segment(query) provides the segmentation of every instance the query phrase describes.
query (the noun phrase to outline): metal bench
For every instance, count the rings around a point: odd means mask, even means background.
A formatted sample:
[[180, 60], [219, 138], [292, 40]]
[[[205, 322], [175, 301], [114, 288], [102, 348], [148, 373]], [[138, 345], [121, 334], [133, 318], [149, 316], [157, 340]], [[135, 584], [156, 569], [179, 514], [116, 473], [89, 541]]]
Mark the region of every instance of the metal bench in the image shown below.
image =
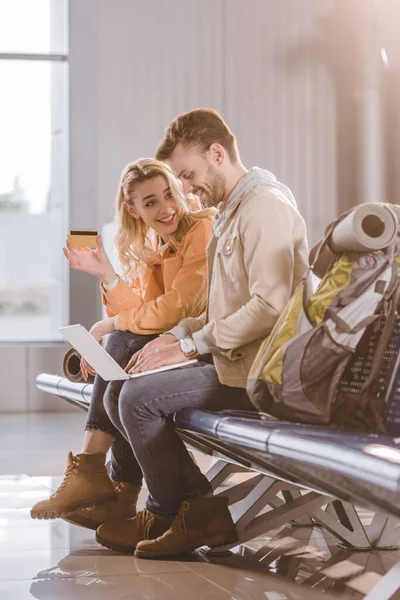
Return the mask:
[[[362, 550], [397, 548], [400, 539], [400, 441], [385, 436], [367, 435], [266, 419], [256, 413], [225, 412], [221, 413], [189, 409], [185, 409], [174, 415], [177, 429], [188, 448], [214, 457], [215, 461], [206, 474], [217, 494], [227, 495], [241, 544], [284, 526], [292, 531], [307, 527], [312, 531], [316, 525], [339, 541], [347, 555]], [[60, 397], [84, 410], [88, 409], [93, 385], [73, 383], [59, 376], [42, 374], [37, 377], [37, 388]], [[400, 561], [383, 575], [369, 593], [365, 596], [365, 600], [389, 600], [400, 588]], [[363, 525], [358, 506], [373, 510], [374, 515], [369, 526]], [[248, 474], [242, 482], [229, 484], [229, 478], [238, 473]], [[320, 576], [314, 573], [312, 584]], [[226, 546], [218, 551], [230, 549]], [[325, 576], [320, 574], [321, 583]]]

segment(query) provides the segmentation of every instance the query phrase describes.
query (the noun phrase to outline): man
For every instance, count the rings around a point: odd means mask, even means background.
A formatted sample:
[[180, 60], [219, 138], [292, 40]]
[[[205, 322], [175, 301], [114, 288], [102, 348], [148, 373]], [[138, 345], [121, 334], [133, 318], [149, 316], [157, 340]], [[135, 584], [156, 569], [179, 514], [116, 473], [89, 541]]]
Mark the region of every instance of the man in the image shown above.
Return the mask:
[[[183, 444], [171, 423], [172, 414], [185, 407], [217, 410], [251, 408], [245, 389], [250, 368], [262, 341], [269, 333], [306, 269], [308, 256], [305, 224], [298, 211], [292, 193], [270, 173], [255, 167], [248, 172], [241, 163], [235, 137], [218, 113], [207, 109], [199, 109], [178, 116], [168, 127], [155, 157], [168, 162], [188, 193], [198, 194], [206, 206], [219, 206], [213, 234], [207, 250], [208, 276], [208, 309], [202, 317], [185, 319], [170, 332], [151, 342], [132, 359], [128, 367], [134, 373], [199, 357], [199, 363], [180, 370], [169, 371], [125, 382], [117, 405], [104, 399], [110, 418], [130, 442], [145, 477], [149, 492], [146, 510], [135, 519], [103, 524], [97, 531], [97, 540], [107, 547], [135, 552], [138, 557], [168, 556], [192, 550], [202, 545], [216, 546], [237, 541], [234, 527], [225, 499], [212, 496], [210, 484], [194, 463], [191, 472], [181, 470]], [[185, 497], [182, 492], [182, 477], [185, 477]]]

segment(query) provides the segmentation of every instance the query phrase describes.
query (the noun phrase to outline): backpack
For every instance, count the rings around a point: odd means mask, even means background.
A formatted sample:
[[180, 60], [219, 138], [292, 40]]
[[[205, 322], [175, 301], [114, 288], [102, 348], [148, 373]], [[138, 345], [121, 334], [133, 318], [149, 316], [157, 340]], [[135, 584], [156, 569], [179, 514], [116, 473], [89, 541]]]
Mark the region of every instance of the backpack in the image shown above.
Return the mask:
[[[371, 432], [385, 432], [400, 433], [400, 404], [396, 390], [400, 390], [394, 369], [400, 351], [400, 321], [397, 312], [400, 301], [400, 206], [385, 204], [395, 217], [396, 224], [391, 241], [385, 248], [371, 251], [338, 250], [332, 247], [333, 234], [342, 222], [356, 211], [356, 207], [345, 213], [328, 227], [324, 237], [318, 245], [310, 267], [266, 340], [262, 343], [249, 374], [247, 389], [250, 399], [257, 409], [280, 419], [311, 424], [336, 426]], [[314, 273], [322, 279], [314, 292], [312, 283]]]

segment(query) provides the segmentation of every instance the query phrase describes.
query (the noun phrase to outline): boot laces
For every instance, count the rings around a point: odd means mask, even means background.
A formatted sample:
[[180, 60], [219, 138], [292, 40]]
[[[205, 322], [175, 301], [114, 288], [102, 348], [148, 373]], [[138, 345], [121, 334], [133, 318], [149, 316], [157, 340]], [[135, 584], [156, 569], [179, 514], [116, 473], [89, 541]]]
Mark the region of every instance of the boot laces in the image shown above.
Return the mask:
[[171, 526], [171, 530], [178, 533], [186, 533], [187, 531], [186, 523], [185, 518], [185, 514], [190, 508], [189, 502], [184, 501], [176, 517]]
[[142, 509], [144, 510], [137, 512], [137, 522], [139, 529], [143, 530], [143, 535], [145, 539], [149, 539], [149, 535], [150, 529], [155, 520], [155, 516], [146, 509]]
[[78, 472], [78, 468], [79, 458], [75, 457], [73, 457], [72, 464], [68, 466], [66, 470], [64, 479], [61, 483], [57, 490], [51, 495], [51, 498], [54, 498], [68, 485]]

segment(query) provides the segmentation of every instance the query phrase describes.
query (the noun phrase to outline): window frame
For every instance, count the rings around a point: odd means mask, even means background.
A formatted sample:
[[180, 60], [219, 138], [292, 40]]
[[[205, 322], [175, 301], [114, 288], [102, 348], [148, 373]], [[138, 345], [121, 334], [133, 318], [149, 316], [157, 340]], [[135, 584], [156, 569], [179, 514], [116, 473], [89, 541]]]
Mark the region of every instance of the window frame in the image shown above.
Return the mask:
[[[65, 76], [65, 109], [65, 142], [61, 144], [62, 148], [52, 149], [51, 162], [51, 184], [56, 180], [63, 191], [62, 198], [62, 218], [66, 231], [69, 225], [70, 202], [69, 193], [69, 103], [69, 74], [67, 65]], [[55, 332], [60, 326], [70, 322], [70, 286], [68, 265], [64, 264], [61, 274], [63, 292], [56, 310], [56, 316], [51, 309], [48, 316], [51, 324], [52, 334], [50, 339], [43, 340], [39, 338], [11, 339], [0, 340], [0, 345], [29, 345], [42, 344], [59, 345], [63, 338]], [[48, 53], [4, 51], [0, 52], [0, 61], [35, 62], [45, 62], [50, 64], [63, 63], [69, 64], [69, 54], [67, 49], [65, 52], [52, 52]], [[66, 20], [63, 24], [66, 46], [68, 41], [68, 17], [69, 11], [68, 0], [64, 3], [62, 8], [53, 0], [53, 15], [56, 21], [55, 28], [57, 29], [58, 22], [61, 17]], [[53, 168], [54, 163], [60, 164], [62, 162], [61, 177], [58, 169]]]

